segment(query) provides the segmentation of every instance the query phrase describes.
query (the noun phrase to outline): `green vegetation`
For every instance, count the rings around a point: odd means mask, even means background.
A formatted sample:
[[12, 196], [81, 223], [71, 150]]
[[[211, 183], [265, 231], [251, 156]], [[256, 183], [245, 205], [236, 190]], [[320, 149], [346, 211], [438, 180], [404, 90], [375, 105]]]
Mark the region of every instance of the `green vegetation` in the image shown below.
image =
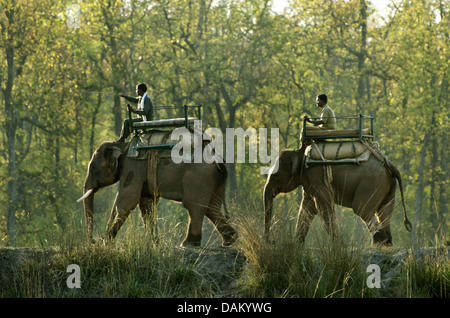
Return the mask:
[[[16, 246], [36, 245], [42, 229], [64, 230], [82, 206], [74, 201], [80, 196], [88, 162], [95, 147], [105, 140], [115, 140], [119, 134], [126, 108], [117, 93], [133, 94], [137, 83], [146, 82], [155, 105], [203, 104], [203, 128], [218, 127], [224, 132], [226, 127], [280, 128], [280, 149], [297, 147], [302, 115], [318, 116], [314, 96], [325, 92], [329, 97], [329, 103], [338, 115], [364, 114], [376, 116], [375, 133], [383, 151], [401, 172], [406, 190], [407, 207], [413, 222], [413, 232], [410, 237], [398, 230], [400, 213], [395, 213], [393, 221], [396, 236], [406, 243], [415, 243], [423, 237], [444, 237], [448, 227], [449, 176], [447, 139], [449, 127], [449, 38], [448, 33], [449, 1], [416, 0], [412, 1], [391, 1], [389, 15], [379, 16], [370, 0], [334, 1], [293, 0], [283, 13], [274, 12], [269, 0], [208, 1], [177, 1], [143, 0], [119, 1], [48, 1], [0, 0], [0, 124], [2, 128], [0, 141], [0, 244]], [[236, 201], [262, 192], [265, 179], [257, 164], [229, 164], [229, 197]], [[291, 197], [283, 203], [286, 209], [294, 203]], [[172, 116], [159, 111], [155, 118]], [[107, 207], [112, 198], [100, 202]], [[179, 221], [185, 214], [179, 209]]]
[[[89, 246], [82, 240], [84, 221], [82, 205], [75, 202], [81, 195], [88, 162], [95, 148], [104, 140], [115, 140], [119, 134], [126, 108], [117, 93], [133, 94], [137, 83], [146, 82], [155, 105], [203, 104], [203, 127], [280, 128], [280, 149], [297, 147], [303, 115], [318, 116], [314, 102], [316, 94], [325, 93], [336, 115], [365, 114], [375, 116], [375, 136], [383, 152], [399, 169], [403, 178], [408, 214], [413, 224], [412, 234], [404, 230], [401, 209], [398, 199], [392, 220], [394, 245], [402, 250], [420, 246], [443, 247], [448, 243], [450, 178], [448, 166], [449, 96], [449, 2], [442, 0], [389, 1], [389, 15], [381, 16], [376, 13], [370, 0], [331, 1], [309, 0], [292, 0], [284, 12], [274, 12], [270, 0], [201, 1], [179, 0], [117, 0], [53, 1], [0, 0], [0, 247], [41, 248], [46, 256], [16, 269], [14, 279], [20, 283], [0, 295], [25, 296], [87, 296], [66, 289], [60, 279], [70, 261], [80, 262], [86, 282], [84, 292], [91, 296], [180, 297], [194, 291], [196, 297], [213, 294], [207, 282], [196, 277], [197, 266], [179, 257], [175, 248], [185, 233], [186, 213], [182, 206], [163, 200], [157, 208], [162, 228], [177, 230], [163, 235], [158, 246], [125, 228], [114, 247]], [[276, 227], [289, 230], [274, 231], [275, 245], [267, 244], [260, 239], [262, 222], [262, 191], [266, 176], [260, 174], [260, 164], [229, 164], [228, 199], [234, 221], [241, 234], [239, 249], [250, 263], [243, 272], [238, 294], [257, 297], [370, 297], [382, 295], [365, 287], [365, 231], [347, 210], [338, 208], [339, 221], [349, 229], [347, 242], [356, 242], [345, 246], [310, 233], [306, 249], [297, 249], [292, 234], [302, 189], [275, 200]], [[389, 297], [413, 297], [424, 295], [448, 296], [449, 267], [447, 254], [441, 253], [438, 260], [408, 258], [398, 281], [391, 281]], [[96, 195], [96, 237], [102, 237], [115, 194], [114, 186]], [[245, 205], [252, 207], [251, 217], [238, 212]], [[139, 228], [138, 217], [126, 222], [130, 228]], [[172, 115], [157, 112], [156, 119]], [[114, 271], [114, 279], [105, 274]]]
[[[274, 227], [272, 240], [268, 242], [262, 238], [263, 228], [259, 221], [258, 210], [249, 206], [233, 206], [237, 213], [233, 220], [238, 226], [240, 238], [235, 247], [218, 247], [219, 237], [210, 226], [206, 226], [205, 248], [178, 248], [184, 230], [164, 223], [160, 224], [160, 237], [157, 243], [142, 227], [131, 222], [123, 234], [113, 245], [105, 246], [100, 241], [94, 245], [86, 244], [78, 233], [71, 231], [58, 235], [59, 245], [45, 245], [35, 248], [0, 248], [0, 297], [91, 297], [209, 298], [213, 297], [288, 298], [353, 298], [394, 297], [449, 298], [450, 278], [450, 268], [449, 249], [441, 243], [432, 248], [404, 249], [393, 247], [369, 247], [365, 244], [350, 243], [351, 229], [343, 227], [342, 240], [331, 240], [319, 222], [314, 225], [310, 236], [303, 248], [295, 241], [290, 226], [279, 224]], [[380, 288], [371, 288], [366, 281], [371, 273], [366, 270], [371, 263], [380, 266]], [[71, 263], [80, 267], [80, 288], [68, 288], [67, 281], [72, 272], [66, 270]]]
[[[195, 271], [197, 258], [185, 257], [185, 251], [177, 248], [171, 237], [175, 230], [163, 231], [164, 243], [158, 244], [150, 237], [146, 231], [131, 228], [126, 232], [127, 237], [113, 246], [104, 246], [101, 242], [91, 245], [81, 240], [79, 235], [74, 233], [61, 234], [59, 247], [43, 247], [32, 249], [4, 249], [0, 251], [2, 267], [6, 272], [9, 268], [10, 273], [0, 283], [0, 297], [144, 297], [166, 298], [173, 297], [211, 297], [211, 283], [204, 279]], [[70, 274], [66, 270], [70, 264], [76, 264], [80, 267], [81, 288], [68, 288], [66, 281]], [[16, 266], [11, 258], [15, 258]], [[134, 235], [131, 231], [140, 233]]]
[[[330, 239], [319, 220], [315, 223], [304, 247], [300, 247], [293, 234], [294, 229], [282, 224], [276, 225], [270, 241], [263, 240], [263, 226], [259, 224], [254, 211], [245, 209], [239, 220], [242, 248], [249, 264], [244, 270], [240, 279], [243, 294], [249, 297], [339, 298], [416, 297], [440, 297], [445, 298], [449, 296], [450, 278], [448, 248], [443, 241], [428, 249], [404, 249], [396, 247], [369, 247], [364, 240], [358, 243], [352, 238], [354, 231], [343, 217], [340, 221], [341, 238], [337, 240]], [[381, 288], [370, 288], [366, 282], [370, 274], [367, 270], [370, 263], [380, 266]]]

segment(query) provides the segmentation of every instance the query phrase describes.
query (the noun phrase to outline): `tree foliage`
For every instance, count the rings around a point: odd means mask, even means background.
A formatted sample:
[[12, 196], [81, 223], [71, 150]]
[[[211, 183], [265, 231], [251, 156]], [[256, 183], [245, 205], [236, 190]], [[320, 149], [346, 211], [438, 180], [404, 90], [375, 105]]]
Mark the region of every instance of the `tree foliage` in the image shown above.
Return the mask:
[[[74, 202], [80, 194], [87, 164], [94, 149], [101, 141], [117, 139], [126, 109], [117, 94], [121, 92], [131, 95], [137, 82], [145, 82], [156, 105], [203, 104], [203, 128], [217, 127], [224, 131], [228, 127], [278, 127], [280, 131], [280, 148], [297, 146], [303, 114], [317, 115], [314, 103], [316, 94], [326, 93], [333, 108], [340, 115], [363, 113], [376, 116], [375, 133], [385, 154], [400, 168], [406, 188], [407, 208], [415, 217], [413, 241], [420, 235], [433, 238], [435, 234], [444, 235], [448, 226], [449, 173], [447, 165], [449, 150], [447, 143], [449, 126], [449, 2], [441, 0], [390, 1], [388, 15], [377, 15], [370, 0], [331, 1], [292, 0], [283, 12], [275, 12], [270, 0], [195, 1], [189, 0], [124, 0], [48, 1], [0, 0], [0, 109], [1, 113], [0, 158], [0, 244], [9, 245], [35, 244], [42, 229], [62, 230], [76, 218], [81, 218], [80, 207]], [[229, 199], [260, 197], [265, 179], [256, 164], [229, 164]]]

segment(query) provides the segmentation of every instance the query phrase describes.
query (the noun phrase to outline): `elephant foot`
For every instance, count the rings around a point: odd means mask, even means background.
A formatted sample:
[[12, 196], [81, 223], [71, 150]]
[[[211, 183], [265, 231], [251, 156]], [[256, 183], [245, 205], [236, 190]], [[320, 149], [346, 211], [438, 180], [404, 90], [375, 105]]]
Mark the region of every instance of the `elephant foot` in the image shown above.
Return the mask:
[[384, 230], [378, 230], [373, 236], [373, 244], [384, 245], [392, 245], [392, 243], [388, 238]]
[[184, 241], [181, 244], [182, 247], [197, 247], [201, 246], [201, 241], [202, 235], [200, 234], [198, 235], [188, 235]]
[[237, 239], [237, 232], [231, 227], [229, 227], [229, 228], [222, 232], [222, 245], [225, 246], [229, 246], [233, 244]]
[[231, 240], [233, 241], [224, 241], [222, 242], [222, 246], [227, 247], [232, 245], [235, 241], [236, 240]]
[[180, 246], [185, 248], [188, 247], [200, 247], [201, 245], [201, 243], [188, 242], [184, 241], [180, 244]]

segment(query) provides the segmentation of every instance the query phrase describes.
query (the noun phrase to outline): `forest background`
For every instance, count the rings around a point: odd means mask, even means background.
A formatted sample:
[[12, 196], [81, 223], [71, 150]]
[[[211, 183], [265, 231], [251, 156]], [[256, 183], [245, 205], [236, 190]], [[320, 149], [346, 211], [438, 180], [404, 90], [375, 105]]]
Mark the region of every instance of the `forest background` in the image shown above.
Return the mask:
[[[81, 196], [88, 163], [95, 148], [103, 141], [117, 139], [126, 111], [125, 102], [118, 97], [119, 92], [134, 96], [136, 83], [145, 82], [156, 106], [194, 104], [203, 104], [203, 128], [217, 127], [224, 131], [228, 127], [280, 128], [280, 149], [298, 147], [303, 115], [318, 116], [314, 98], [322, 92], [328, 95], [330, 105], [338, 116], [360, 114], [375, 116], [375, 136], [383, 151], [402, 173], [408, 212], [413, 225], [412, 234], [404, 230], [399, 202], [393, 216], [394, 243], [429, 243], [444, 237], [449, 227], [449, 174], [448, 170], [449, 88], [449, 2], [444, 0], [390, 0], [386, 14], [378, 14], [370, 0], [327, 1], [317, 0], [293, 0], [282, 10], [274, 10], [273, 0], [107, 0], [59, 1], [0, 0], [0, 190], [0, 246], [33, 246], [73, 226], [83, 228], [83, 206], [75, 200]], [[262, 192], [266, 175], [261, 175], [259, 164], [229, 164], [228, 202], [245, 205], [252, 201], [260, 210], [263, 223]], [[278, 213], [288, 221], [295, 218], [301, 197], [300, 189], [278, 200]], [[187, 219], [186, 211], [179, 205], [161, 202], [158, 212], [160, 217], [170, 217], [176, 222]], [[96, 212], [106, 218], [114, 200], [115, 186], [96, 196]], [[349, 222], [358, 223], [352, 214], [340, 209]], [[156, 113], [156, 120], [168, 114]]]

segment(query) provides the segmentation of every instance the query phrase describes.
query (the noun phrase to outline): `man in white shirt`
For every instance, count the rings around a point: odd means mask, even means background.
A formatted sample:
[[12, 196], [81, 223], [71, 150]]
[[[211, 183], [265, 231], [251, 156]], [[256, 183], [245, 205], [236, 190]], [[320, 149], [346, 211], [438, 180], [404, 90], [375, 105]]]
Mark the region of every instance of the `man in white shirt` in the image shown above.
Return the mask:
[[[127, 105], [127, 109], [132, 112], [140, 116], [131, 120], [134, 122], [149, 121], [153, 120], [153, 103], [151, 97], [146, 93], [147, 87], [145, 83], [141, 83], [136, 86], [136, 92], [138, 97], [127, 96], [122, 93], [117, 94], [124, 98], [133, 103], [137, 103], [137, 109], [135, 110], [129, 105]], [[128, 118], [124, 120], [120, 137], [116, 142], [124, 142], [130, 133], [130, 125]]]
[[315, 121], [310, 119], [306, 116], [304, 117], [308, 122], [320, 127], [319, 128], [327, 130], [336, 130], [337, 126], [336, 125], [336, 119], [335, 115], [333, 111], [327, 104], [327, 96], [324, 94], [322, 94], [317, 96], [316, 100], [316, 104], [320, 109], [321, 107], [321, 112], [320, 119]]

